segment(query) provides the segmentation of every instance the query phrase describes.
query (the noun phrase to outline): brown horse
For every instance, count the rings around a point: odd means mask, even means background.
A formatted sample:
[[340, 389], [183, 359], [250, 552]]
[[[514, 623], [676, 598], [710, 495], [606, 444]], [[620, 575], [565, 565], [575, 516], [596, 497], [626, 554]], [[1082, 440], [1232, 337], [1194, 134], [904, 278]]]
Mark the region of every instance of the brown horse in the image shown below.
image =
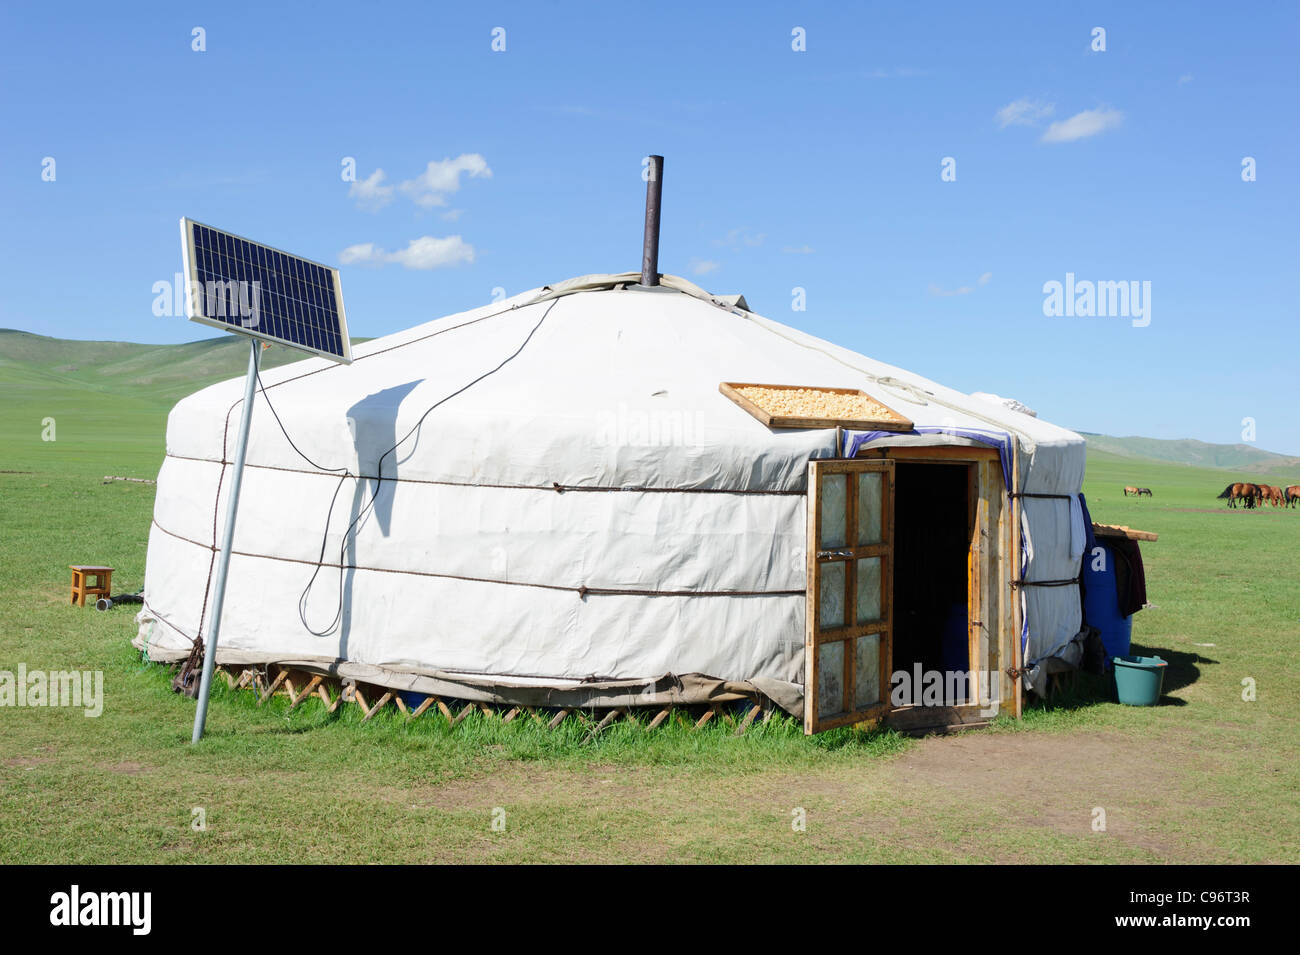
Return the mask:
[[1285, 488], [1284, 492], [1286, 499], [1287, 506], [1291, 507], [1295, 507], [1296, 503], [1300, 501], [1300, 485], [1290, 485]]
[[1285, 498], [1281, 489], [1276, 486], [1261, 484], [1259, 487], [1261, 504], [1268, 501], [1274, 508], [1285, 506]]
[[1138, 495], [1140, 493], [1140, 489], [1135, 486], [1124, 486], [1124, 496], [1134, 495]]
[[1227, 498], [1229, 507], [1235, 508], [1238, 501], [1243, 501], [1246, 508], [1253, 508], [1260, 496], [1259, 487], [1254, 484], [1241, 482], [1228, 485], [1217, 498], [1222, 499]]

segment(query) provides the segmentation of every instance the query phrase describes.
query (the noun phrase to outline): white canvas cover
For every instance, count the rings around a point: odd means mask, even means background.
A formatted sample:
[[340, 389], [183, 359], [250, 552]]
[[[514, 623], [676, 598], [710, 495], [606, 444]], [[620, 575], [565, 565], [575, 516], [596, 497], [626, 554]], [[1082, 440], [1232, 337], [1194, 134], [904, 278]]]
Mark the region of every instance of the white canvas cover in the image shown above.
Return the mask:
[[[218, 655], [221, 663], [299, 663], [390, 686], [483, 699], [604, 705], [730, 698], [759, 689], [790, 709], [799, 709], [803, 684], [806, 474], [809, 460], [840, 455], [836, 430], [770, 430], [718, 393], [721, 380], [864, 387], [918, 424], [947, 433], [888, 436], [883, 442], [968, 443], [961, 430], [976, 427], [1018, 442], [1024, 490], [1075, 495], [1084, 471], [1084, 441], [1073, 432], [957, 392], [748, 312], [740, 299], [718, 299], [670, 275], [658, 289], [643, 289], [630, 274], [575, 279], [358, 345], [350, 367], [315, 358], [265, 372], [255, 407]], [[213, 563], [225, 507], [244, 382], [232, 379], [179, 401], [168, 419], [166, 458], [159, 479], [137, 643], [154, 659], [179, 660], [209, 625]], [[1026, 578], [1054, 579], [1078, 575], [1067, 500], [1024, 499]], [[1080, 630], [1079, 595], [1074, 587], [1026, 588], [1029, 662], [1051, 655]]]

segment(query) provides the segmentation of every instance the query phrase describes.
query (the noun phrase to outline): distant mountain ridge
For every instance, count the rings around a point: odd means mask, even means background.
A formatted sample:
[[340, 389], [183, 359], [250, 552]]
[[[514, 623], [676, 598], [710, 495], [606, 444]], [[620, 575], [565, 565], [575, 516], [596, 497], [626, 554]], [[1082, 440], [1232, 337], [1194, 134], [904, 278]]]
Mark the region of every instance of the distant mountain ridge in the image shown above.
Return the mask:
[[1213, 444], [1194, 439], [1161, 439], [1136, 436], [1118, 437], [1079, 431], [1085, 438], [1090, 449], [1125, 457], [1142, 458], [1171, 463], [1249, 473], [1300, 472], [1300, 457], [1284, 455], [1264, 450], [1248, 444]]

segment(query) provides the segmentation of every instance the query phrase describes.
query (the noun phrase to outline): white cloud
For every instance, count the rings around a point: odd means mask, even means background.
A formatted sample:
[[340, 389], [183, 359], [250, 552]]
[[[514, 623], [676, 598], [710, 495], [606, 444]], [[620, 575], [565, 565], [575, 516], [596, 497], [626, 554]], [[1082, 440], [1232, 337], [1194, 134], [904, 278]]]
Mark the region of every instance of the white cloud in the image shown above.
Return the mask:
[[805, 244], [801, 246], [786, 246], [781, 250], [785, 254], [800, 254], [798, 255], [814, 254], [815, 250], [810, 246]]
[[717, 270], [721, 265], [716, 261], [693, 258], [688, 262], [693, 275], [701, 276]]
[[971, 293], [976, 290], [976, 286], [986, 286], [992, 279], [992, 272], [986, 272], [980, 275], [975, 286], [964, 285], [952, 290], [947, 290], [937, 285], [933, 284], [929, 285], [929, 291], [931, 295], [942, 297], [948, 297], [966, 295]]
[[382, 255], [382, 250], [377, 249], [373, 243], [361, 243], [347, 247], [339, 253], [339, 261], [345, 265], [371, 263], [377, 260], [377, 255]]
[[446, 221], [453, 222], [457, 221], [463, 213], [463, 209], [449, 209], [441, 214], [439, 217]]
[[384, 184], [385, 174], [382, 169], [377, 168], [370, 176], [363, 180], [355, 180], [350, 184], [348, 196], [357, 200], [358, 206], [377, 210], [392, 201], [394, 186]]
[[715, 246], [730, 248], [749, 247], [761, 246], [767, 236], [763, 233], [754, 234], [743, 229], [737, 228], [729, 231], [723, 239], [712, 240]]
[[344, 265], [370, 265], [399, 264], [408, 269], [417, 270], [429, 270], [473, 263], [476, 255], [474, 247], [464, 241], [460, 235], [445, 237], [423, 236], [410, 241], [407, 248], [390, 253], [372, 243], [355, 244], [346, 248], [339, 253], [339, 262]]
[[929, 287], [930, 294], [941, 297], [947, 297], [965, 295], [971, 293], [974, 289], [970, 286], [962, 286], [952, 290], [946, 290], [932, 283]]
[[465, 242], [459, 234], [443, 238], [424, 236], [411, 241], [406, 249], [392, 254], [391, 259], [409, 269], [427, 270], [462, 264], [471, 264], [475, 259], [475, 251], [472, 245]]
[[475, 178], [491, 178], [492, 172], [482, 154], [461, 154], [455, 158], [429, 162], [424, 172], [416, 178], [404, 181], [399, 186], [400, 190], [418, 205], [427, 208], [447, 205], [447, 195], [458, 192], [462, 174]]
[[1178, 84], [1181, 85], [1185, 85], [1193, 81], [1193, 74], [1184, 74], [1179, 77]]
[[1054, 113], [1054, 104], [1023, 98], [1008, 104], [997, 111], [995, 118], [1000, 128], [1005, 128], [1011, 125], [1022, 125], [1033, 126]]
[[1069, 142], [1093, 136], [1120, 125], [1123, 119], [1122, 112], [1107, 108], [1100, 108], [1093, 110], [1085, 110], [1065, 120], [1054, 122], [1049, 126], [1042, 137], [1041, 141], [1050, 143]]

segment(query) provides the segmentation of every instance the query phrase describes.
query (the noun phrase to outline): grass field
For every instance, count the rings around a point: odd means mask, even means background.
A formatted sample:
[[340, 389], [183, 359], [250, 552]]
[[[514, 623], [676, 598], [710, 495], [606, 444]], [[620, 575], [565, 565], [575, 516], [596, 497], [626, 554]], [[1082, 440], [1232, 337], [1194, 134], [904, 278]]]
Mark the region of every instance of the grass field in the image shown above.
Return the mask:
[[[1077, 694], [984, 731], [918, 740], [847, 730], [807, 740], [791, 720], [777, 720], [738, 739], [716, 721], [700, 732], [620, 722], [589, 743], [575, 724], [557, 733], [473, 716], [451, 733], [438, 718], [407, 724], [384, 714], [361, 726], [354, 710], [331, 718], [312, 702], [289, 714], [280, 700], [263, 708], [218, 686], [204, 745], [189, 746], [194, 703], [169, 691], [170, 671], [143, 664], [130, 646], [133, 607], [102, 613], [67, 605], [68, 563], [100, 561], [116, 565], [115, 590], [140, 588], [154, 487], [101, 480], [107, 474], [153, 478], [161, 461], [165, 413], [175, 399], [203, 382], [204, 353], [167, 352], [165, 376], [145, 376], [137, 355], [92, 348], [54, 360], [45, 346], [0, 335], [0, 660], [0, 669], [99, 670], [104, 673], [104, 714], [92, 720], [76, 709], [0, 709], [0, 862], [701, 861], [1300, 862], [1300, 667], [1294, 654], [1300, 635], [1300, 511], [1229, 511], [1215, 498], [1232, 473], [1102, 453], [1091, 454], [1085, 490], [1095, 519], [1157, 531], [1161, 540], [1144, 547], [1152, 607], [1135, 618], [1134, 642], [1171, 660], [1165, 705], [1140, 711], [1110, 703], [1104, 685], [1083, 680]], [[1123, 498], [1123, 484], [1150, 486], [1154, 499]], [[1300, 473], [1254, 476], [1255, 480], [1300, 484]], [[238, 373], [241, 353], [232, 349], [219, 375]], [[1242, 680], [1256, 681], [1257, 700], [1244, 702]], [[1092, 830], [1097, 808], [1105, 810], [1106, 831]], [[201, 806], [207, 829], [190, 826]], [[52, 417], [56, 440], [41, 440]]]

